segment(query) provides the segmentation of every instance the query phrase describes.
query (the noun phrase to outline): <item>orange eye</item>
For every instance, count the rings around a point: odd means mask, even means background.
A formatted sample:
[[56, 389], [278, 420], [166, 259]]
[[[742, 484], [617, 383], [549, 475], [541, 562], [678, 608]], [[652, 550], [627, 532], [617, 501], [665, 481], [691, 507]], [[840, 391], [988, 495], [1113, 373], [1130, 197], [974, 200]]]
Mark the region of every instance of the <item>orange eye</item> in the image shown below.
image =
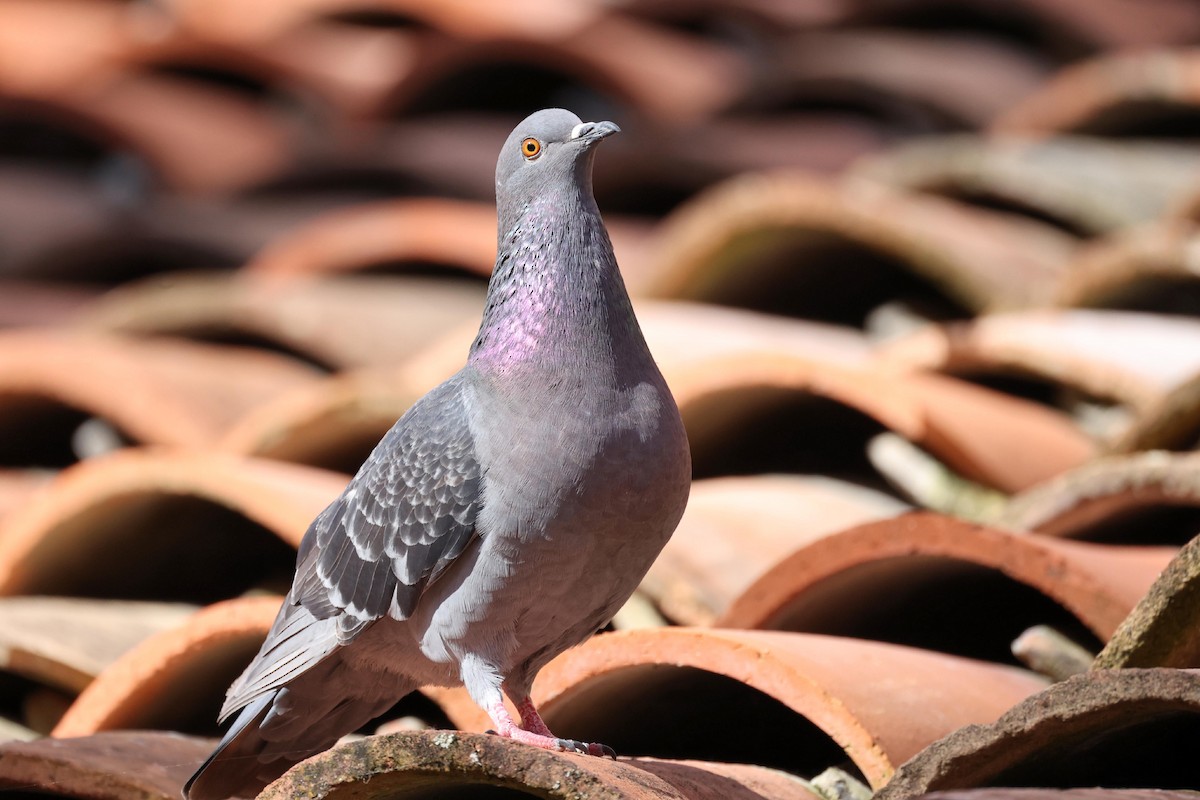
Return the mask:
[[521, 153], [528, 159], [532, 159], [538, 156], [542, 148], [541, 144], [536, 138], [525, 138], [521, 144]]

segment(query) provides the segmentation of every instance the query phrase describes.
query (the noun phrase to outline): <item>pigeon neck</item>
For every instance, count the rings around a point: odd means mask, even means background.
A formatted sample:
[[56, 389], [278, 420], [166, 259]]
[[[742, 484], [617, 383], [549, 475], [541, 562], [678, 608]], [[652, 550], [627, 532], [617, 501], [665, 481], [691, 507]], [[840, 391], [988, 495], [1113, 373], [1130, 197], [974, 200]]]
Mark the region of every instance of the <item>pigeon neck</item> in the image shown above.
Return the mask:
[[629, 339], [645, 348], [606, 232], [589, 191], [564, 195], [547, 193], [515, 209], [501, 209], [498, 255], [489, 287], [481, 328], [471, 348], [470, 361], [477, 367], [498, 373], [602, 357], [604, 352], [623, 352]]

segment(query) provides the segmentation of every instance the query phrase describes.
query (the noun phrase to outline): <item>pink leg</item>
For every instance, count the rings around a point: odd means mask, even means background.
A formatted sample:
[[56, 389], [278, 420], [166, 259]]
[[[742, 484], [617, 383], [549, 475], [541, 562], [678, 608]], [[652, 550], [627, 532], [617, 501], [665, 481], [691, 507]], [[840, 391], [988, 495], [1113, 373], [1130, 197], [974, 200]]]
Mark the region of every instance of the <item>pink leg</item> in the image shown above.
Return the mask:
[[596, 756], [604, 756], [615, 757], [615, 751], [605, 745], [594, 743], [588, 743], [554, 737], [540, 717], [530, 698], [521, 698], [518, 704], [524, 727], [517, 725], [502, 702], [497, 702], [488, 708], [489, 715], [495, 724], [498, 735], [548, 750], [574, 752]]
[[554, 736], [540, 716], [530, 697], [524, 697], [517, 701], [517, 706], [521, 719], [521, 727], [527, 731], [549, 737]]

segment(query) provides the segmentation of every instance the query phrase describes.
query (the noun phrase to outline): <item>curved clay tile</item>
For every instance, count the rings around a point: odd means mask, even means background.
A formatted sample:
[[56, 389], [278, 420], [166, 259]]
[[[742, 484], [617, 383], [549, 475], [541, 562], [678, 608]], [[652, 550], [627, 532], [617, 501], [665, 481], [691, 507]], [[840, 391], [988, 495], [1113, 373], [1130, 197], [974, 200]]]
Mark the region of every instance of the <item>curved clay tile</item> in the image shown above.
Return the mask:
[[854, 0], [831, 0], [819, 3], [783, 4], [760, 0], [615, 0], [605, 5], [630, 15], [651, 20], [659, 24], [694, 30], [724, 30], [736, 24], [762, 36], [770, 32], [787, 31], [834, 25], [847, 19], [854, 9]]
[[[708, 476], [732, 469], [762, 471], [764, 465], [777, 463], [795, 472], [805, 453], [827, 438], [827, 456], [841, 451], [841, 463], [854, 474], [862, 474], [856, 454], [848, 452], [846, 437], [864, 438], [863, 418], [873, 435], [882, 425], [930, 452], [963, 475], [1006, 492], [1018, 491], [1086, 461], [1095, 451], [1094, 445], [1061, 415], [1045, 407], [948, 378], [919, 374], [899, 375], [880, 370], [846, 369], [769, 352], [710, 358], [682, 369], [667, 369], [664, 373], [679, 405], [691, 439], [695, 475]], [[844, 432], [835, 431], [819, 415], [794, 405], [806, 398], [821, 398], [850, 413], [836, 417]]]
[[1158, 667], [1191, 668], [1200, 667], [1200, 567], [1200, 537], [1195, 537], [1183, 547], [1112, 636], [1106, 646], [1095, 658], [1094, 667], [1100, 669], [1131, 667]]
[[[51, 735], [64, 738], [115, 729], [162, 729], [215, 735], [219, 732], [217, 718], [227, 688], [256, 654], [277, 614], [281, 600], [278, 596], [249, 596], [223, 601], [201, 609], [176, 626], [147, 638], [104, 669], [66, 710]], [[417, 692], [398, 704], [391, 713], [402, 716], [415, 715], [432, 725], [447, 725], [443, 712], [429, 698], [429, 693]]]
[[81, 736], [112, 729], [156, 729], [216, 732], [216, 716], [225, 690], [257, 652], [279, 609], [281, 598], [272, 596], [228, 600], [202, 609], [184, 621], [142, 641], [106, 667], [79, 695], [51, 734], [59, 738]]
[[85, 600], [56, 597], [0, 597], [0, 669], [73, 694], [80, 692], [105, 668], [144, 639], [178, 623], [195, 611], [194, 607], [182, 604]]
[[439, 199], [403, 199], [361, 205], [323, 215], [269, 245], [245, 267], [248, 273], [280, 275], [303, 275], [351, 271], [374, 265], [407, 262], [448, 266], [485, 278], [490, 274], [495, 257], [495, 208], [487, 204]]
[[[250, 43], [231, 39], [213, 39], [163, 16], [156, 20], [144, 19], [142, 28], [160, 28], [152, 35], [133, 36], [126, 46], [110, 60], [117, 69], [181, 74], [202, 81], [209, 78], [250, 91], [262, 105], [285, 109], [295, 122], [331, 122], [336, 113], [351, 114], [374, 107], [412, 66], [412, 42], [394, 33], [315, 24], [262, 41]], [[158, 9], [144, 9], [143, 17], [151, 17]]]
[[[991, 722], [1010, 706], [1046, 685], [1043, 679], [1020, 670], [881, 643], [797, 633], [673, 628], [602, 634], [554, 659], [540, 674], [533, 695], [547, 722], [559, 735], [604, 742], [623, 754], [755, 763], [810, 776], [849, 757], [873, 787], [884, 785], [896, 767], [936, 739], [965, 724]], [[488, 719], [459, 692], [455, 698], [442, 698], [442, 705], [456, 726], [469, 731], [488, 727]], [[749, 729], [759, 733], [751, 738], [736, 734]]]
[[37, 0], [6, 0], [1, 10], [4, 22], [0, 29], [0, 90], [32, 95], [52, 94], [67, 89], [75, 82], [90, 76], [94, 70], [107, 64], [125, 45], [137, 14], [122, 2], [81, 0], [59, 0], [52, 2]]
[[161, 179], [173, 189], [188, 192], [226, 192], [250, 186], [282, 171], [294, 159], [293, 133], [277, 113], [235, 93], [173, 77], [145, 72], [131, 72], [110, 75], [84, 82], [50, 98], [40, 98], [59, 113], [72, 115], [148, 161]]
[[444, 330], [478, 318], [483, 307], [484, 287], [471, 282], [404, 276], [359, 275], [316, 279], [256, 280], [244, 274], [193, 273], [119, 287], [92, 304], [79, 321], [84, 327], [128, 334], [159, 334], [207, 340], [260, 343], [336, 369], [394, 365], [444, 337]]
[[21, 508], [38, 492], [51, 483], [55, 474], [52, 470], [29, 469], [0, 469], [0, 526], [7, 515]]
[[907, 20], [927, 24], [932, 15], [952, 13], [954, 22], [977, 36], [998, 35], [1028, 41], [1031, 49], [1047, 50], [1052, 54], [1064, 49], [1068, 55], [1081, 49], [1101, 49], [1168, 42], [1188, 42], [1200, 34], [1200, 12], [1187, 0], [1153, 0], [1139, 7], [1140, 14], [1132, 18], [1122, 0], [1095, 0], [1084, 5], [1058, 0], [1014, 0], [1000, 5], [984, 0], [902, 0], [881, 4], [864, 3], [848, 19], [853, 22], [902, 24]]
[[10, 464], [25, 466], [69, 463], [74, 459], [68, 442], [83, 416], [97, 417], [124, 438], [143, 443], [191, 446], [206, 446], [237, 417], [274, 396], [308, 384], [318, 373], [297, 361], [274, 354], [181, 342], [147, 341], [78, 332], [45, 330], [0, 332], [0, 429], [6, 430], [1, 458]]
[[926, 327], [882, 345], [875, 353], [887, 364], [964, 375], [1015, 375], [1039, 379], [1123, 404], [1138, 410], [1150, 407], [1177, 386], [1200, 371], [1200, 321], [1184, 317], [1084, 309], [1044, 309], [981, 316], [973, 320]]
[[174, 10], [192, 28], [218, 40], [264, 43], [319, 17], [358, 12], [392, 13], [413, 19], [442, 34], [441, 40], [418, 56], [420, 68], [409, 71], [412, 85], [401, 88], [401, 94], [409, 96], [466, 64], [502, 54], [506, 60], [554, 64], [583, 83], [600, 85], [625, 99], [645, 114], [675, 121], [701, 117], [727, 103], [739, 88], [745, 67], [735, 55], [712, 42], [649, 25], [605, 10], [593, 2], [561, 3], [551, 12], [532, 14], [500, 14], [484, 1], [462, 0], [440, 4], [415, 3], [410, 0], [312, 0], [255, 9], [248, 14], [238, 4], [177, 2]]
[[711, 624], [755, 579], [802, 544], [856, 524], [900, 513], [908, 507], [891, 497], [860, 486], [818, 476], [784, 475], [758, 475], [704, 480], [694, 483], [682, 521], [643, 581], [641, 588], [672, 621], [689, 625]]
[[860, 28], [806, 31], [783, 39], [764, 85], [748, 88], [741, 102], [750, 108], [758, 105], [759, 95], [766, 94], [768, 107], [779, 104], [780, 98], [787, 98], [788, 112], [803, 111], [808, 98], [837, 107], [864, 108], [868, 114], [877, 113], [899, 128], [918, 133], [986, 126], [994, 116], [1034, 90], [1044, 79], [1048, 69], [1024, 51], [1000, 41], [971, 38], [943, 30], [938, 37], [891, 28]]
[[0, 594], [52, 594], [99, 597], [174, 599], [205, 602], [237, 594], [264, 581], [287, 580], [294, 567], [294, 551], [312, 518], [345, 487], [346, 476], [294, 465], [204, 452], [152, 452], [130, 449], [73, 466], [24, 508], [5, 519], [0, 542]]
[[[49, 733], [81, 690], [111, 662], [142, 639], [179, 621], [195, 608], [181, 604], [141, 603], [44, 597], [0, 598], [0, 707], [6, 709], [0, 719], [0, 741], [31, 738]], [[6, 731], [13, 724], [21, 727]]]
[[417, 20], [431, 27], [468, 39], [496, 35], [521, 33], [531, 36], [555, 37], [570, 33], [593, 21], [596, 13], [594, 3], [586, 0], [554, 4], [535, 14], [514, 14], [482, 0], [448, 0], [438, 3], [429, 3], [418, 0], [293, 0], [287, 3], [258, 4], [249, 8], [237, 0], [177, 0], [171, 4], [172, 13], [190, 28], [215, 39], [253, 43], [272, 38], [313, 17], [367, 11], [390, 13]]
[[1191, 190], [1181, 197], [1169, 214], [1163, 215], [1194, 222], [1200, 222], [1200, 183], [1193, 183]]
[[616, 760], [540, 750], [494, 736], [440, 731], [426, 731], [372, 737], [340, 746], [301, 763], [260, 793], [260, 800], [287, 800], [302, 796], [317, 800], [355, 797], [367, 800], [425, 795], [432, 775], [437, 775], [438, 792], [468, 797], [472, 790], [483, 792], [510, 791], [513, 795], [554, 800], [600, 797], [610, 800], [710, 800], [817, 800], [818, 796], [805, 783], [781, 772], [749, 765], [646, 759]]
[[982, 202], [1053, 222], [1068, 231], [1094, 235], [1159, 218], [1183, 202], [1200, 182], [1200, 158], [1191, 147], [1162, 142], [1127, 141], [1068, 136], [1045, 139], [999, 136], [955, 135], [916, 139], [860, 161], [853, 169], [853, 175], [911, 191], [924, 191], [970, 202]]
[[[1200, 529], [1200, 454], [1174, 454], [1163, 452], [1147, 452], [1104, 458], [1072, 470], [1015, 496], [996, 520], [996, 524], [1011, 530], [1036, 532], [1052, 536], [1140, 543], [1173, 541], [1181, 543], [1191, 539]], [[1155, 516], [1152, 512], [1173, 510], [1175, 514]]]
[[661, 224], [659, 239], [648, 260], [655, 268], [644, 290], [655, 295], [767, 308], [795, 315], [826, 319], [835, 308], [838, 318], [859, 326], [876, 306], [917, 297], [917, 305], [927, 301], [937, 313], [965, 317], [964, 308], [995, 309], [1018, 307], [1046, 300], [1063, 264], [1073, 250], [1072, 238], [1043, 224], [984, 211], [938, 198], [899, 192], [863, 182], [831, 184], [793, 173], [743, 175], [715, 186], [680, 208]]
[[0, 276], [34, 281], [57, 276], [46, 274], [48, 255], [62, 249], [64, 240], [77, 242], [100, 239], [110, 229], [120, 226], [120, 213], [114, 198], [107, 196], [99, 182], [45, 168], [41, 169], [12, 164], [9, 158], [0, 170], [0, 227], [6, 244], [0, 258]]
[[871, 349], [867, 339], [856, 329], [701, 303], [642, 299], [634, 303], [639, 323], [657, 361], [664, 370], [682, 369], [714, 358], [756, 352], [770, 352], [790, 355], [843, 366], [867, 365], [871, 357]]
[[[404, 372], [392, 368], [344, 373], [276, 399], [253, 410], [231, 427], [218, 443], [220, 449], [240, 454], [310, 465], [351, 474], [355, 472], [382, 437], [412, 404], [449, 373], [426, 384], [416, 383]], [[465, 357], [465, 345], [459, 352], [459, 362]]]
[[9, 743], [0, 748], [0, 789], [40, 796], [94, 800], [178, 800], [183, 783], [211, 751], [214, 741], [171, 733], [144, 731], [121, 731], [74, 739], [43, 739], [29, 742]]
[[1115, 52], [1066, 67], [1039, 89], [1001, 115], [992, 127], [995, 132], [1013, 134], [1041, 134], [1053, 132], [1074, 132], [1103, 135], [1147, 136], [1156, 134], [1165, 137], [1185, 135], [1192, 129], [1187, 119], [1196, 115], [1200, 99], [1200, 49], [1167, 50], [1151, 49], [1132, 52]]
[[0, 299], [0, 329], [66, 326], [81, 314], [85, 308], [96, 300], [101, 290], [90, 287], [73, 287], [54, 282], [37, 282], [5, 279], [3, 279], [4, 292]]
[[1104, 307], [1147, 311], [1192, 314], [1200, 300], [1200, 283], [1191, 265], [1200, 227], [1187, 220], [1169, 219], [1127, 229], [1083, 247], [1062, 274], [1055, 298], [1059, 305]]
[[906, 764], [876, 796], [880, 800], [909, 800], [930, 792], [986, 786], [1129, 787], [1168, 786], [1191, 789], [1200, 788], [1200, 768], [1194, 760], [1180, 757], [1180, 751], [1171, 743], [1190, 740], [1200, 729], [1200, 673], [1188, 670], [1153, 669], [1145, 670], [1098, 670], [1069, 679], [1023, 701], [992, 724], [967, 726], [930, 746]]
[[[450, 39], [429, 48], [409, 80], [400, 85], [391, 105], [395, 113], [409, 114], [446, 109], [488, 107], [524, 112], [528, 107], [530, 91], [539, 103], [553, 102], [554, 97], [539, 94], [539, 80], [532, 73], [545, 71], [574, 91], [581, 115], [591, 103], [597, 107], [626, 106], [638, 117], [673, 125], [697, 122], [728, 106], [741, 90], [750, 66], [734, 51], [717, 42], [641, 22], [633, 18], [611, 13], [598, 15], [585, 26], [555, 38], [517, 33], [484, 37], [474, 40]], [[476, 98], [477, 89], [465, 91], [460, 82], [477, 83], [487, 80], [487, 70], [507, 71], [511, 67], [524, 67], [532, 74], [529, 87], [516, 82], [498, 83], [492, 92]], [[580, 106], [581, 96], [592, 96]]]
[[[158, 196], [149, 202], [149, 181], [145, 166], [127, 154], [100, 151], [89, 158], [88, 168], [75, 167], [84, 174], [56, 174], [52, 163], [36, 168], [8, 166], [0, 168], [0, 228], [6, 245], [0, 257], [0, 276], [16, 277], [29, 282], [28, 292], [55, 293], [65, 299], [97, 293], [102, 286], [139, 278], [151, 272], [237, 268], [269, 241], [340, 201], [317, 195], [233, 198]], [[18, 286], [0, 302], [1, 324], [20, 322]], [[36, 306], [25, 314], [36, 322]]]
[[353, 119], [377, 113], [394, 90], [397, 83], [418, 66], [417, 53], [422, 31], [379, 30], [370, 28], [358, 29], [321, 20], [313, 20], [288, 30], [279, 36], [255, 46], [265, 48], [264, 56], [303, 86], [310, 87], [340, 115]]
[[1122, 437], [1111, 448], [1115, 453], [1130, 453], [1151, 449], [1194, 450], [1200, 442], [1200, 374], [1180, 385], [1138, 416]]
[[1031, 624], [1047, 623], [1104, 642], [1124, 619], [1177, 551], [1171, 547], [1116, 547], [1073, 542], [976, 526], [953, 518], [927, 513], [916, 513], [873, 522], [810, 541], [783, 558], [744, 591], [717, 624], [726, 627], [795, 630], [877, 639], [994, 660], [1008, 660], [1010, 643]]

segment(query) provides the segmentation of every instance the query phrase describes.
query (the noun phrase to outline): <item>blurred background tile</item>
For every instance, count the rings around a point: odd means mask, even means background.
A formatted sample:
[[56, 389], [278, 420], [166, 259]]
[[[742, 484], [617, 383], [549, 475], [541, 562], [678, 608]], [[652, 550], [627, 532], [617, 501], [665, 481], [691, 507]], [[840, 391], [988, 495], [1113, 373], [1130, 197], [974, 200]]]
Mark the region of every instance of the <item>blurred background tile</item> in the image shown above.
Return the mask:
[[[894, 796], [983, 786], [1200, 788], [1200, 775], [1172, 755], [1194, 732], [1192, 553], [1200, 525], [1195, 459], [1199, 442], [1200, 6], [1191, 0], [566, 0], [534, 7], [475, 0], [149, 0], [0, 0], [0, 595], [0, 739], [75, 733], [137, 724], [177, 733], [105, 733], [0, 746], [0, 786], [72, 797], [171, 797], [209, 745], [181, 734], [213, 734], [221, 687], [249, 656], [287, 579], [305, 526], [415, 398], [459, 367], [474, 335], [494, 254], [495, 153], [515, 122], [540, 106], [561, 106], [623, 127], [598, 159], [594, 186], [646, 336], [680, 403], [692, 442], [695, 490], [681, 528], [610, 632], [564, 657], [539, 685], [555, 722], [636, 753], [706, 760], [602, 762], [517, 748], [490, 738], [416, 733], [349, 746], [359, 774], [329, 755], [272, 790], [493, 798], [500, 792], [673, 797], [852, 797], [856, 777]], [[358, 732], [488, 725], [453, 692], [428, 688]], [[1048, 681], [1012, 664], [1073, 649], [1074, 667], [1171, 667], [1092, 672], [1020, 703]], [[465, 771], [450, 786], [412, 788], [422, 760]], [[808, 779], [830, 766], [849, 771], [823, 788], [770, 771], [771, 765]], [[410, 761], [381, 762], [388, 740], [413, 747]], [[711, 628], [719, 623], [804, 629], [810, 633]], [[168, 616], [194, 605], [206, 610], [162, 631]], [[1003, 687], [973, 706], [993, 678]]]

